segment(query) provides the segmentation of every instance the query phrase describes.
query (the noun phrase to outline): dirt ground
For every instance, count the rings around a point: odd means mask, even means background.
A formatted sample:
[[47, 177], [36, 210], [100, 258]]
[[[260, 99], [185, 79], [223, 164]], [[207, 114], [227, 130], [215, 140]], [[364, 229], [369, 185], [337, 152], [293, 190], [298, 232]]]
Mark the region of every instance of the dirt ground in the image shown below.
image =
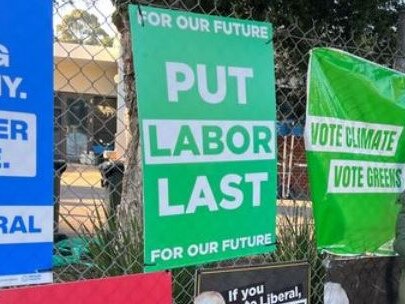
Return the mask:
[[96, 219], [96, 209], [97, 207], [102, 214], [101, 206], [106, 202], [106, 191], [101, 185], [101, 181], [102, 177], [98, 168], [94, 166], [74, 164], [68, 164], [67, 170], [63, 174], [61, 179], [60, 200], [60, 212], [61, 216], [59, 219], [59, 232], [69, 235], [73, 235], [76, 233], [69, 227], [68, 223], [73, 226], [75, 230], [80, 231], [83, 227], [83, 225], [87, 225], [88, 228], [91, 228], [90, 218]]

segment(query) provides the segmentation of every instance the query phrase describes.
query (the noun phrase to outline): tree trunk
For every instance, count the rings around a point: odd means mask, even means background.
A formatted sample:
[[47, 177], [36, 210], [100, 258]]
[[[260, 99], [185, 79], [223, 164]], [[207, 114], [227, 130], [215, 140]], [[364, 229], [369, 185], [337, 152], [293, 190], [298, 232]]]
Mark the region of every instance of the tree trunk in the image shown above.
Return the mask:
[[122, 51], [123, 71], [124, 75], [123, 80], [124, 82], [125, 102], [128, 112], [126, 119], [126, 125], [129, 126], [129, 133], [128, 144], [125, 156], [125, 172], [123, 180], [123, 186], [121, 202], [118, 213], [121, 217], [133, 213], [138, 221], [139, 227], [142, 227], [142, 162], [138, 120], [138, 111], [135, 86], [135, 77], [133, 66], [130, 26], [127, 5], [116, 8], [117, 9], [113, 17], [113, 20], [120, 34], [121, 47]]

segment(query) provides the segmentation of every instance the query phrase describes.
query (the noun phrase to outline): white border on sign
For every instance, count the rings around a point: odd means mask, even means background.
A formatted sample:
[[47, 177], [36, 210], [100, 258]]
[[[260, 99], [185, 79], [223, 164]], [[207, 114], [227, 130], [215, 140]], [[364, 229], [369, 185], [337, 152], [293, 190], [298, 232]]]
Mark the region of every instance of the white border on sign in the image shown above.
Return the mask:
[[0, 287], [20, 286], [24, 285], [43, 284], [49, 283], [53, 283], [53, 273], [51, 272], [44, 272], [42, 273], [19, 274], [17, 275], [8, 275], [0, 276]]

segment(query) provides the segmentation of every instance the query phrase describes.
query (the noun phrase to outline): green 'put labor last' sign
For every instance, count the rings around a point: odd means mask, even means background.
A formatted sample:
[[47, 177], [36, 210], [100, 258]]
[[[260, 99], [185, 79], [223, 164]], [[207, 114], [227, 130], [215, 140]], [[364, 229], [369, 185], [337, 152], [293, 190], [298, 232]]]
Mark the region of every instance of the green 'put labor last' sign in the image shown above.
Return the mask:
[[272, 251], [275, 243], [276, 179], [275, 87], [271, 24], [247, 21], [139, 6], [131, 6], [130, 12], [143, 156], [145, 271], [151, 271], [204, 263]]

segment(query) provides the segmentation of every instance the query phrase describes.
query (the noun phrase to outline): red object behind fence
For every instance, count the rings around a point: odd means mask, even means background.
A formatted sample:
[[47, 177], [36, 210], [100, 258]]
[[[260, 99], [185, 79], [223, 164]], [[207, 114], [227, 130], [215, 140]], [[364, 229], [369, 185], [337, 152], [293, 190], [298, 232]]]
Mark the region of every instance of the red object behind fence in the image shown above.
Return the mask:
[[104, 279], [90, 280], [70, 283], [56, 284], [36, 287], [12, 289], [0, 291], [0, 303], [9, 304], [112, 304], [172, 304], [172, 290], [171, 273], [161, 272], [160, 273], [129, 275]]

